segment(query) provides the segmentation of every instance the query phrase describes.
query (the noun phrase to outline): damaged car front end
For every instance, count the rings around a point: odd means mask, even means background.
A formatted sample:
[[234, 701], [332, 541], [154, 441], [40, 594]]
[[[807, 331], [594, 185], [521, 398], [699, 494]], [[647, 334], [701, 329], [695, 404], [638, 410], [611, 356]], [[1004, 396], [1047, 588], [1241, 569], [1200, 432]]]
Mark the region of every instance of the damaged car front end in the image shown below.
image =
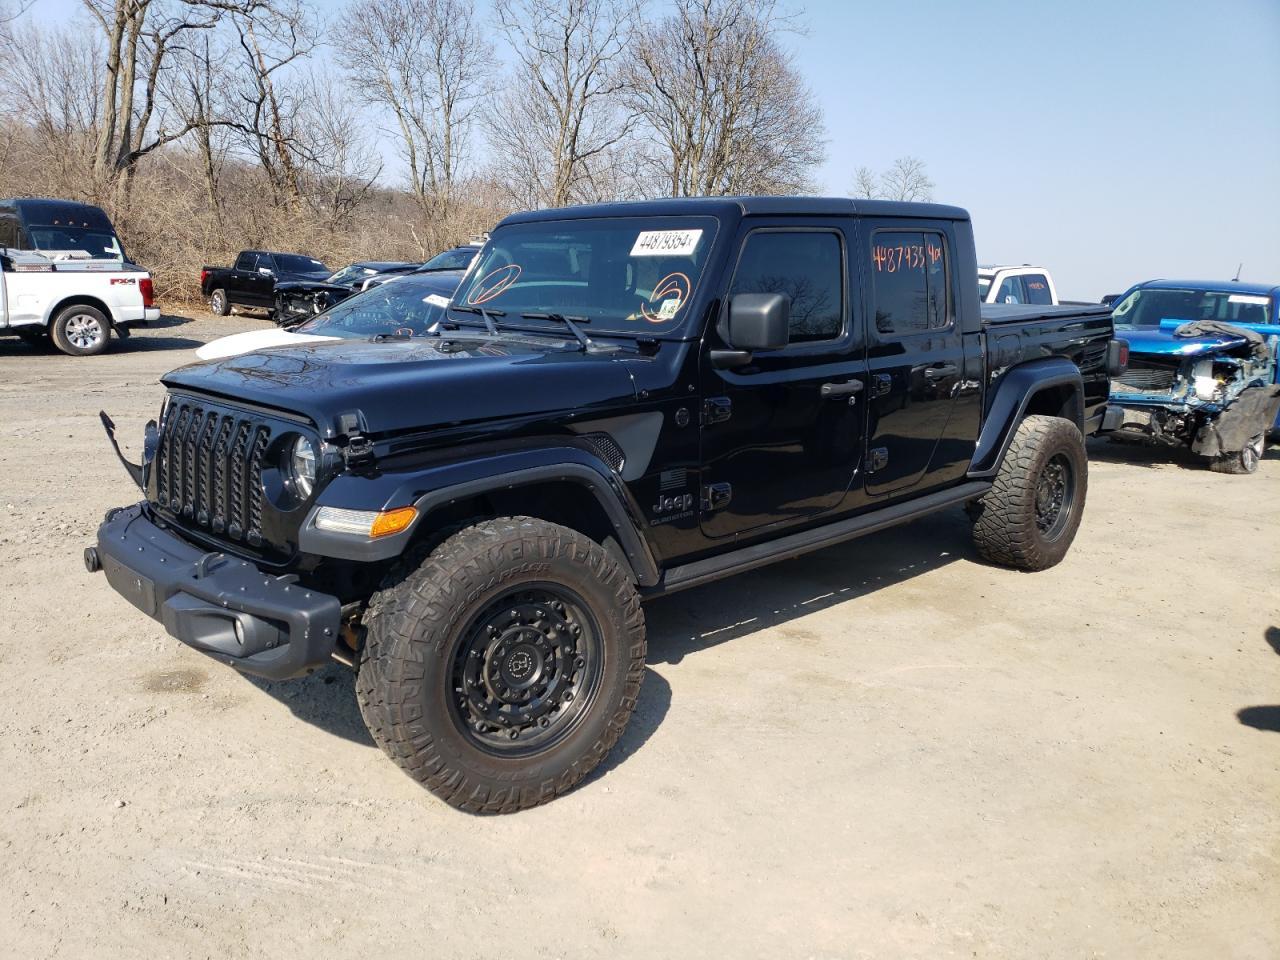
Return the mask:
[[1131, 353], [1127, 371], [1113, 381], [1106, 425], [1118, 439], [1134, 439], [1187, 449], [1207, 459], [1213, 469], [1230, 473], [1253, 473], [1263, 455], [1268, 432], [1274, 427], [1280, 402], [1280, 387], [1277, 383], [1277, 346], [1280, 342], [1280, 325], [1276, 321], [1276, 298], [1270, 289], [1245, 291], [1229, 283], [1220, 289], [1161, 281], [1137, 287], [1119, 301], [1114, 316], [1118, 333], [1128, 341]]

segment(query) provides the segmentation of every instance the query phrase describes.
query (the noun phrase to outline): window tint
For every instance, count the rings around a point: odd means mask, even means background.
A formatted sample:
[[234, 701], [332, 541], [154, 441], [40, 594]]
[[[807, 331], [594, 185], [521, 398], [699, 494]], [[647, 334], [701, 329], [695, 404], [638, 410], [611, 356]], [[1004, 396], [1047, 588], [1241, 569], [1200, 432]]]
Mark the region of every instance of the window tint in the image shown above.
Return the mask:
[[947, 281], [947, 255], [943, 235], [930, 232], [880, 231], [873, 235], [872, 250], [876, 329], [880, 334], [904, 335], [943, 329], [949, 326], [951, 313]]
[[0, 217], [0, 246], [15, 248], [19, 247], [18, 225], [16, 218], [10, 217]]
[[738, 264], [730, 294], [745, 293], [783, 293], [790, 298], [790, 341], [805, 342], [836, 338], [843, 329], [843, 269], [840, 237], [833, 232], [812, 232], [758, 231], [748, 237]]
[[257, 269], [257, 254], [253, 252], [242, 252], [239, 257], [236, 263], [236, 269], [246, 271], [253, 271]]
[[1022, 277], [1023, 284], [1026, 296], [1026, 302], [1030, 304], [1047, 305], [1053, 303], [1047, 279], [1043, 274], [1027, 274]]
[[1022, 283], [1022, 277], [1012, 276], [1007, 278], [1001, 283], [995, 302], [1003, 304], [1021, 304], [1027, 302]]

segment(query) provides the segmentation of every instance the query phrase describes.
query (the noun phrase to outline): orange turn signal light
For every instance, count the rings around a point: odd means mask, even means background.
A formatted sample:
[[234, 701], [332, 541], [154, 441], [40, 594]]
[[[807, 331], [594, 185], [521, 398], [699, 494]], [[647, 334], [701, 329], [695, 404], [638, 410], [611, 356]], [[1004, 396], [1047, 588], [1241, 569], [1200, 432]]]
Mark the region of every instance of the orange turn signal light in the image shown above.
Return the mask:
[[390, 510], [380, 511], [371, 526], [369, 536], [374, 539], [395, 534], [408, 528], [416, 520], [417, 510], [413, 505]]

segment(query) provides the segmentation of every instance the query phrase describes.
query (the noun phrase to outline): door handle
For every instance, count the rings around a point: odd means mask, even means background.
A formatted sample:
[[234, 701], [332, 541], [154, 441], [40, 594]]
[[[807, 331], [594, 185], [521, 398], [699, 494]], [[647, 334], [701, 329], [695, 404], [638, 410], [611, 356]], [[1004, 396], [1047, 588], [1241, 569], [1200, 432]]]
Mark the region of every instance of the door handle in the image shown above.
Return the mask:
[[823, 398], [844, 395], [856, 394], [862, 390], [864, 386], [863, 382], [859, 380], [851, 380], [844, 382], [836, 382], [826, 383], [821, 386], [820, 393]]
[[933, 380], [937, 380], [956, 375], [959, 371], [957, 364], [942, 364], [936, 366], [925, 368], [924, 373], [926, 379]]

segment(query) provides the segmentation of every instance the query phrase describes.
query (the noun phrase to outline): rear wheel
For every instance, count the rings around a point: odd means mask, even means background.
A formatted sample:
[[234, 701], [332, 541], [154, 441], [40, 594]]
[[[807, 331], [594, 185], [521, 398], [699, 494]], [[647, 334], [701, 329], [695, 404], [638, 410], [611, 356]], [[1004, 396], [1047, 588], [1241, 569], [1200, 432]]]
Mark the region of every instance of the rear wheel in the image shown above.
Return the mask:
[[1266, 438], [1265, 433], [1260, 433], [1249, 441], [1242, 450], [1222, 457], [1217, 458], [1210, 462], [1210, 469], [1222, 473], [1238, 475], [1245, 475], [1255, 473], [1265, 452]]
[[210, 295], [210, 306], [211, 312], [217, 316], [227, 316], [230, 310], [230, 306], [225, 291], [221, 289], [215, 289]]
[[629, 574], [601, 545], [570, 529], [532, 518], [491, 519], [460, 530], [373, 598], [365, 617], [367, 631], [357, 683], [361, 712], [374, 739], [402, 769], [448, 803], [470, 812], [503, 813], [536, 806], [570, 789], [600, 763], [625, 729], [640, 690], [646, 649], [643, 612]]
[[1073, 540], [1081, 520], [1087, 489], [1088, 467], [1083, 438], [1074, 424], [1059, 417], [1032, 415], [1019, 424], [991, 490], [980, 499], [970, 514], [974, 519], [973, 534], [979, 553], [988, 561], [1027, 571], [1047, 569], [1061, 561]]
[[95, 307], [79, 304], [74, 304], [65, 308], [56, 316], [51, 325], [51, 335], [54, 343], [61, 352], [74, 356], [85, 356], [98, 354], [106, 350], [109, 343], [110, 325], [105, 315]]

